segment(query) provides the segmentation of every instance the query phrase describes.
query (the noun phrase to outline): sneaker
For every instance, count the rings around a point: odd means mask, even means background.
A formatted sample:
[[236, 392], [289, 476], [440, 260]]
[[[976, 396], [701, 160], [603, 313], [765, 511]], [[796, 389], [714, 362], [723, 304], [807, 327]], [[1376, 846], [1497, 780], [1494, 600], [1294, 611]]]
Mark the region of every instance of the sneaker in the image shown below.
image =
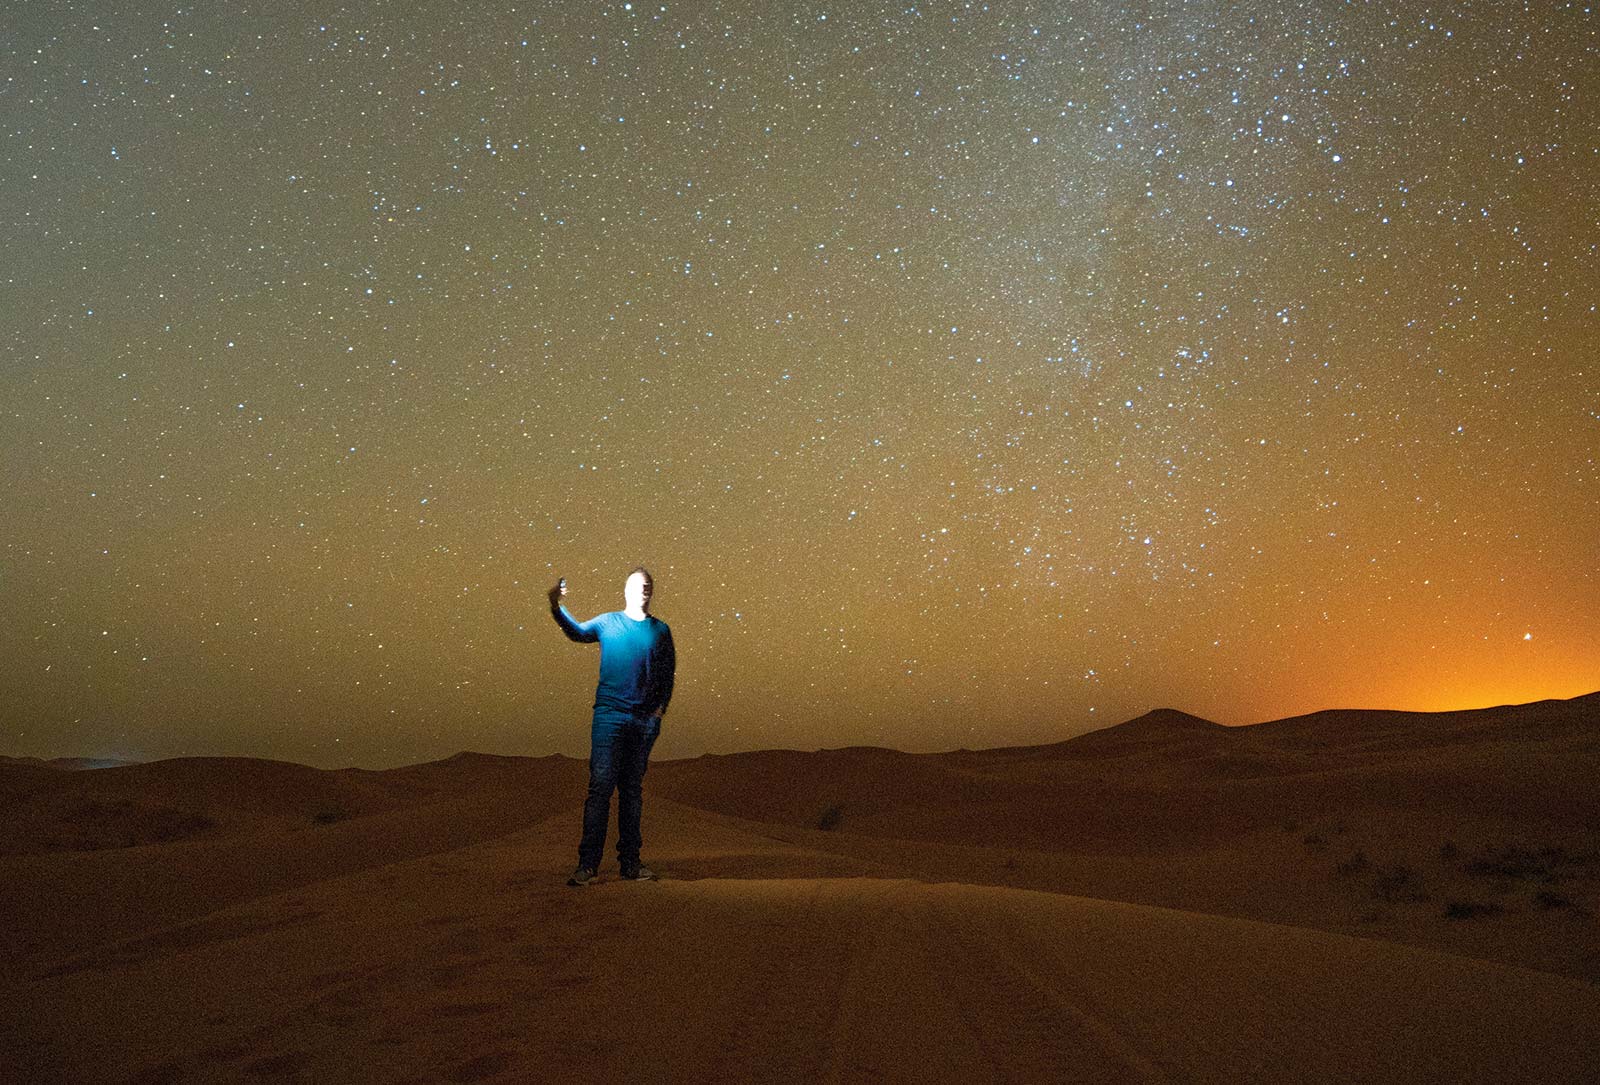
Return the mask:
[[598, 879], [597, 871], [593, 868], [579, 866], [568, 880], [567, 885], [572, 886], [586, 886]]
[[626, 880], [656, 880], [658, 876], [653, 870], [642, 864], [634, 866], [626, 866], [622, 868], [621, 877]]

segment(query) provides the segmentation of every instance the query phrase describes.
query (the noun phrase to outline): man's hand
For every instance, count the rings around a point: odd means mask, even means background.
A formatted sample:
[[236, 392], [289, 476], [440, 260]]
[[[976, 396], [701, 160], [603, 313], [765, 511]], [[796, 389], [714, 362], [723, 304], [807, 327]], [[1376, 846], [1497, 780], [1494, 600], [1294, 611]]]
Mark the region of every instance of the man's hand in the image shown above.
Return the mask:
[[548, 594], [552, 611], [556, 609], [561, 605], [561, 599], [566, 593], [566, 585], [563, 577], [557, 584], [551, 587]]

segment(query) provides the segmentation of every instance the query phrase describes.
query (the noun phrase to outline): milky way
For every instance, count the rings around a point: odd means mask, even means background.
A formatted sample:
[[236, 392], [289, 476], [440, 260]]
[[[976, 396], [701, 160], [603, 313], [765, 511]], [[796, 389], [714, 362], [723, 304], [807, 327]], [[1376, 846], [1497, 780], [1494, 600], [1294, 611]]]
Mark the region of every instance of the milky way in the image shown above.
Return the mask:
[[21, 5], [0, 40], [0, 392], [3, 753], [139, 757], [229, 753], [378, 766], [474, 750], [583, 754], [596, 655], [559, 635], [543, 594], [563, 574], [579, 617], [621, 607], [622, 578], [644, 562], [678, 646], [679, 682], [658, 755], [866, 743], [922, 750], [1052, 741], [1165, 704], [1236, 724], [1326, 707], [1458, 708], [1600, 688], [1600, 360], [1600, 18], [1588, 4], [1172, 3], [1139, 4], [379, 4]]

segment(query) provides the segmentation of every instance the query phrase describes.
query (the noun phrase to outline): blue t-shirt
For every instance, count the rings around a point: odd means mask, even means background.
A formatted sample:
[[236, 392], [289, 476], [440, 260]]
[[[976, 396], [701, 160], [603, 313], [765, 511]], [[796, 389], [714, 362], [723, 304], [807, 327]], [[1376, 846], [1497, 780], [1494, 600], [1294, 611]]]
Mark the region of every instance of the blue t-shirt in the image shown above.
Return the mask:
[[637, 715], [650, 715], [665, 710], [672, 693], [675, 668], [675, 652], [669, 625], [651, 615], [638, 622], [620, 611], [605, 612], [585, 622], [577, 622], [563, 605], [551, 612], [569, 639], [583, 643], [599, 641], [602, 650], [594, 708], [607, 707]]

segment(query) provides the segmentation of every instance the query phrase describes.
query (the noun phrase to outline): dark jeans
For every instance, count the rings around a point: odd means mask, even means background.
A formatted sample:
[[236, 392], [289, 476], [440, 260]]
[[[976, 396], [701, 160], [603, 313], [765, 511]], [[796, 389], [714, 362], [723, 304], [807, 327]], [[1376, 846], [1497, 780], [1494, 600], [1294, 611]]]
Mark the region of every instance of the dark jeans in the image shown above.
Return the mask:
[[596, 709], [591, 731], [590, 777], [583, 819], [583, 832], [579, 850], [579, 866], [598, 869], [603, 855], [612, 790], [618, 793], [618, 858], [623, 867], [636, 866], [640, 863], [641, 836], [642, 780], [647, 768], [649, 754], [659, 734], [659, 720], [606, 709]]

